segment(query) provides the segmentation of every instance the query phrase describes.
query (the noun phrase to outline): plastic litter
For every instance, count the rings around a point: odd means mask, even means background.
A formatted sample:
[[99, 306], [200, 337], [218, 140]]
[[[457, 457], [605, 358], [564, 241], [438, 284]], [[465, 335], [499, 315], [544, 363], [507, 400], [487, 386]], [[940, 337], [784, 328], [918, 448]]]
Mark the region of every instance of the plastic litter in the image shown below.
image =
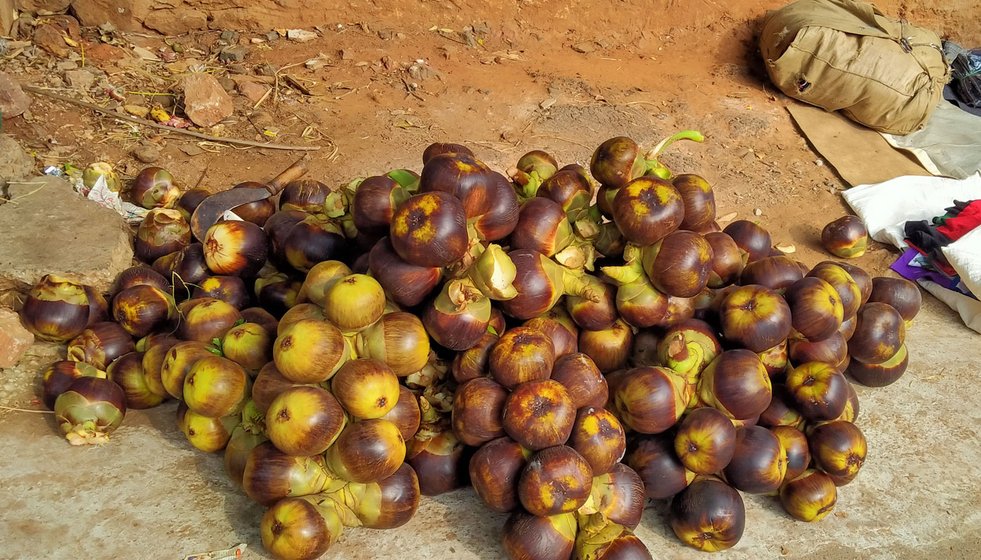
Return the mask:
[[148, 210], [125, 201], [121, 197], [119, 192], [119, 184], [114, 171], [110, 165], [104, 162], [97, 162], [83, 170], [71, 164], [66, 164], [62, 167], [56, 166], [48, 166], [42, 171], [45, 175], [61, 177], [69, 181], [72, 185], [75, 191], [84, 197], [104, 207], [110, 208], [118, 213], [130, 224], [138, 224], [143, 220]]

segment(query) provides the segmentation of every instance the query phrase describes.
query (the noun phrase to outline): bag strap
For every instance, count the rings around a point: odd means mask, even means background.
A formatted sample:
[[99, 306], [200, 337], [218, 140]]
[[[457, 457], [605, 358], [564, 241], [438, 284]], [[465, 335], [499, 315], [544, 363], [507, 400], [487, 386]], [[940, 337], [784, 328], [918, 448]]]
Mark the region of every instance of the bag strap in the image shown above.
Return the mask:
[[[907, 35], [906, 30], [909, 25], [908, 21], [904, 19], [899, 19], [900, 38], [897, 41], [904, 52], [910, 55], [917, 63], [926, 75], [936, 82], [945, 84], [949, 81], [951, 72], [950, 64], [948, 64], [941, 45], [933, 42], [913, 42], [911, 36]], [[938, 52], [940, 59], [943, 63], [943, 72], [939, 75], [935, 75], [936, 66], [932, 66], [923, 60], [923, 57], [915, 52], [915, 47], [928, 47], [934, 49]]]

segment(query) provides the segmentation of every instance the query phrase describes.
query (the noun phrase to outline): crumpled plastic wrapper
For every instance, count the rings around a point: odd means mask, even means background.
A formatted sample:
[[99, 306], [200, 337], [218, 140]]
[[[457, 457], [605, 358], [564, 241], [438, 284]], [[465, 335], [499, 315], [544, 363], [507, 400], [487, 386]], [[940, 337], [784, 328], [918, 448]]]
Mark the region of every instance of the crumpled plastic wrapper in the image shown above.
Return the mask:
[[114, 210], [130, 224], [138, 224], [142, 222], [148, 210], [123, 200], [119, 192], [119, 181], [110, 165], [103, 162], [98, 162], [89, 166], [83, 171], [69, 165], [64, 169], [52, 166], [45, 169], [44, 174], [63, 177], [71, 183], [76, 191], [84, 197], [104, 207]]

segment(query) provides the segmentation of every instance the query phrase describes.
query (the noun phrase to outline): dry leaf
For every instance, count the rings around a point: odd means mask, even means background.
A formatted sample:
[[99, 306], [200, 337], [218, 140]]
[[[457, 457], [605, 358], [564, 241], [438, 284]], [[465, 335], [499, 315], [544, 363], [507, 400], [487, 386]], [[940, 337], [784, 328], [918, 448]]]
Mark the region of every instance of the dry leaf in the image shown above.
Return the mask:
[[732, 212], [719, 217], [715, 220], [720, 223], [726, 223], [731, 221], [737, 216], [737, 212]]
[[149, 112], [151, 117], [158, 122], [163, 123], [170, 121], [171, 115], [165, 110], [159, 107], [153, 107]]

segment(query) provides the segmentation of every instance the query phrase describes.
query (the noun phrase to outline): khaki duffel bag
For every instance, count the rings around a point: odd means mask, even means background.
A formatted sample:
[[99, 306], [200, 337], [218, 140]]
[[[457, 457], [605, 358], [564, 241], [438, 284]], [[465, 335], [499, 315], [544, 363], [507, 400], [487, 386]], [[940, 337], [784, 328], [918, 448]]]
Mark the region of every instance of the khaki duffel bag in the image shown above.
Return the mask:
[[760, 46], [771, 80], [787, 95], [830, 111], [839, 110], [853, 120], [879, 131], [902, 135], [917, 130], [926, 122], [939, 101], [944, 85], [950, 80], [950, 69], [942, 53], [940, 37], [932, 31], [886, 17], [870, 3], [853, 0], [799, 0], [767, 15], [761, 35]]

